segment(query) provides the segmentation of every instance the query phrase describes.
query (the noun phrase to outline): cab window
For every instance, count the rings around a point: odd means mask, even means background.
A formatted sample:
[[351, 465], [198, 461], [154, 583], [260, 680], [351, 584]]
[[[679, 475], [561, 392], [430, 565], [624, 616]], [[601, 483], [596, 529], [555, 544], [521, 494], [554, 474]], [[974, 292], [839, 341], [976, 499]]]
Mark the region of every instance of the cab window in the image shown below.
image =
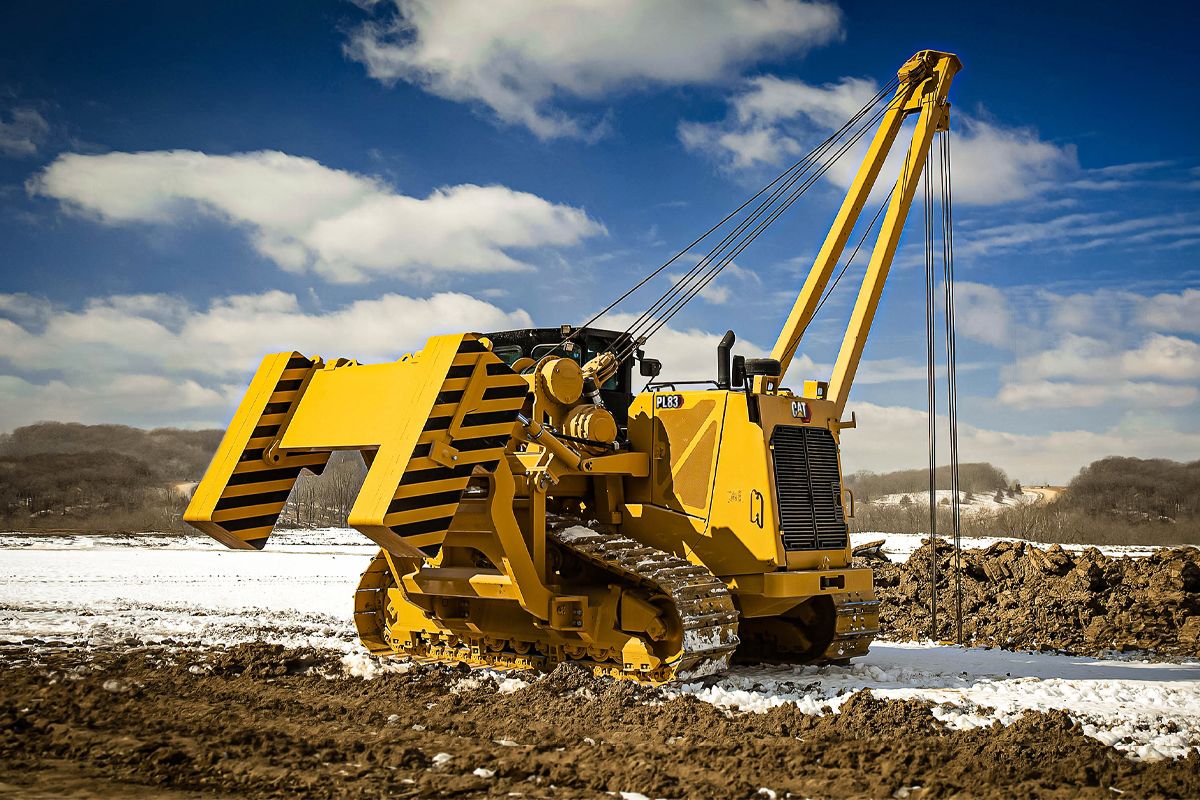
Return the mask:
[[523, 355], [521, 347], [515, 346], [501, 346], [493, 348], [493, 352], [506, 363], [510, 367]]

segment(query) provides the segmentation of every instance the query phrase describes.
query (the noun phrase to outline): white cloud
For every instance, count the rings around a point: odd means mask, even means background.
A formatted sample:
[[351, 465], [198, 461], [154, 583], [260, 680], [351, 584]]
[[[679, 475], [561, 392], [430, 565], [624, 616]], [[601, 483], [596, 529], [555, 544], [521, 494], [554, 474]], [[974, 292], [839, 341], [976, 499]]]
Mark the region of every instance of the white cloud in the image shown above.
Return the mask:
[[1037, 380], [1020, 379], [1003, 385], [997, 398], [1003, 404], [1021, 409], [1093, 408], [1104, 406], [1155, 408], [1180, 408], [1192, 405], [1200, 398], [1200, 391], [1196, 387], [1167, 384], [1153, 381], [1109, 380], [1090, 382]]
[[[530, 316], [522, 310], [510, 312], [462, 293], [440, 293], [426, 299], [390, 294], [327, 311], [304, 311], [295, 295], [274, 291], [256, 295], [238, 295], [215, 299], [206, 308], [195, 308], [178, 299], [161, 295], [130, 295], [93, 299], [77, 310], [42, 308], [38, 316], [0, 320], [0, 336], [6, 344], [0, 363], [8, 374], [0, 376], [0, 431], [38, 419], [144, 422], [156, 416], [170, 423], [199, 418], [209, 422], [226, 419], [263, 354], [296, 349], [309, 355], [344, 356], [371, 362], [394, 360], [406, 351], [419, 348], [430, 334], [466, 330], [482, 331], [531, 326]], [[0, 295], [0, 310], [14, 296]]]
[[[723, 169], [737, 171], [762, 166], [779, 166], [798, 154], [809, 151], [862, 107], [879, 89], [873, 81], [849, 76], [821, 86], [763, 75], [746, 82], [742, 90], [729, 98], [729, 112], [724, 120], [712, 123], [682, 122], [678, 131], [685, 148], [714, 159]], [[1050, 190], [1057, 179], [1080, 172], [1074, 148], [1046, 142], [1031, 128], [1004, 126], [985, 117], [969, 115], [956, 109], [952, 117], [955, 201], [984, 205], [1022, 200]], [[841, 188], [848, 187], [856, 175], [870, 138], [870, 133], [845, 153], [827, 174]], [[892, 183], [899, 174], [905, 138], [901, 135], [880, 176], [881, 185]]]
[[710, 84], [736, 76], [745, 65], [782, 52], [797, 53], [830, 40], [840, 34], [841, 14], [833, 4], [795, 0], [571, 0], [549, 3], [538, 0], [493, 0], [485, 5], [461, 0], [393, 0], [394, 16], [364, 25], [353, 32], [345, 50], [375, 78], [384, 82], [407, 81], [446, 99], [482, 103], [503, 122], [522, 125], [541, 138], [595, 135], [597, 129], [556, 107], [562, 99], [594, 100], [610, 93], [648, 85]]
[[1000, 385], [996, 398], [1002, 404], [1020, 409], [1093, 408], [1111, 404], [1125, 404], [1153, 408], [1186, 408], [1200, 401], [1200, 343], [1186, 336], [1199, 331], [1189, 315], [1200, 311], [1200, 291], [1191, 289], [1148, 296], [1125, 290], [1102, 289], [1066, 294], [1028, 287], [1000, 288], [984, 284], [959, 282], [956, 286], [958, 333], [964, 338], [983, 342], [1012, 353], [1015, 359], [999, 371]]
[[605, 230], [582, 210], [501, 186], [461, 185], [438, 189], [423, 199], [402, 194], [374, 178], [323, 166], [315, 160], [269, 151], [220, 156], [181, 150], [97, 155], [65, 154], [28, 182], [29, 192], [57, 199], [70, 209], [89, 214], [106, 224], [179, 223], [195, 210], [247, 229], [256, 251], [291, 273], [312, 271], [334, 282], [357, 282], [385, 274], [415, 276], [431, 270], [454, 272], [490, 272], [525, 269], [528, 265], [510, 251], [573, 245]]
[[8, 121], [0, 114], [0, 154], [11, 157], [27, 157], [34, 156], [50, 132], [50, 125], [38, 110], [27, 107], [16, 107], [7, 113]]
[[1200, 397], [1200, 392], [1194, 384], [1200, 380], [1200, 342], [1151, 332], [1130, 348], [1110, 340], [1068, 333], [1050, 348], [1018, 359], [1002, 371], [1004, 382], [997, 397], [1001, 403], [1018, 408], [1085, 408], [1117, 403], [1152, 408], [1182, 408], [1195, 404]]
[[1007, 349], [1013, 345], [1012, 317], [1006, 298], [1001, 290], [989, 285], [965, 281], [954, 281], [954, 298], [956, 333], [998, 347]]
[[[686, 292], [694, 291], [697, 286], [704, 284], [704, 288], [699, 291], [698, 295], [702, 300], [715, 305], [725, 305], [731, 297], [736, 297], [750, 286], [761, 286], [762, 282], [757, 273], [739, 266], [734, 262], [730, 262], [722, 268], [721, 272], [706, 284], [704, 279], [700, 277], [707, 273], [708, 267], [701, 269], [698, 275], [690, 277], [685, 273], [668, 274], [670, 281], [677, 286], [684, 285], [681, 291]], [[684, 257], [699, 263], [700, 257], [691, 258], [691, 253]], [[730, 283], [736, 283], [740, 288], [731, 287]]]
[[[1174, 459], [1191, 462], [1200, 450], [1200, 433], [1182, 432], [1143, 411], [1136, 414], [1115, 414], [1113, 426], [1101, 431], [1074, 430], [1054, 431], [1042, 434], [1016, 434], [959, 423], [959, 447], [961, 462], [988, 461], [1006, 470], [1010, 477], [1026, 482], [1067, 483], [1085, 464], [1110, 455]], [[856, 413], [858, 428], [842, 433], [842, 461], [847, 472], [865, 469], [879, 472], [920, 467], [926, 451], [926, 413], [922, 410], [852, 401], [848, 409]], [[946, 419], [939, 416], [939, 442], [947, 442]], [[939, 463], [945, 463], [948, 452], [943, 446]]]
[[1200, 216], [1192, 212], [1180, 212], [1119, 219], [1111, 212], [1069, 213], [1030, 221], [1006, 222], [1002, 224], [956, 229], [955, 238], [956, 254], [964, 256], [987, 256], [1008, 253], [1025, 253], [1035, 250], [1056, 250], [1075, 254], [1102, 247], [1135, 246], [1144, 251], [1147, 245], [1164, 246], [1190, 241], [1194, 229], [1200, 232]]
[[1188, 288], [1177, 294], [1161, 293], [1145, 299], [1139, 306], [1136, 312], [1136, 323], [1153, 329], [1194, 334], [1200, 334], [1200, 289]]
[[1034, 378], [1119, 379], [1154, 378], [1169, 381], [1200, 380], [1200, 344], [1190, 340], [1151, 332], [1135, 347], [1124, 350], [1115, 347], [1113, 342], [1091, 337], [1068, 334], [1057, 346], [1036, 354], [1019, 359], [1012, 368], [1012, 372], [1027, 378]]

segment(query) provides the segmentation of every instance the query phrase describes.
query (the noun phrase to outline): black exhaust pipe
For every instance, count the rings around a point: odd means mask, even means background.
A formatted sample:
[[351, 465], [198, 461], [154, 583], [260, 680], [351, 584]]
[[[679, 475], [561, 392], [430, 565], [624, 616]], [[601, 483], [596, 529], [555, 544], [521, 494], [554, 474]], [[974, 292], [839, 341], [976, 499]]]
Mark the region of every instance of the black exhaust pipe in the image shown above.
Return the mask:
[[728, 330], [721, 339], [717, 347], [717, 383], [719, 389], [726, 390], [731, 389], [730, 368], [731, 351], [737, 337], [732, 330]]

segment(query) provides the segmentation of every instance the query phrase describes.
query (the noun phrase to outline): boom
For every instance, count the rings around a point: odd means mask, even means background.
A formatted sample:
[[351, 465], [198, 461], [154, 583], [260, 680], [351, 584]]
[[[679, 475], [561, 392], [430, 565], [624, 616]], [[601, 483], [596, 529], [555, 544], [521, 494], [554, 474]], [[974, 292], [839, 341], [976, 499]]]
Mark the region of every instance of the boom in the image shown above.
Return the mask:
[[[828, 386], [827, 395], [839, 415], [843, 411], [912, 201], [924, 168], [935, 132], [948, 128], [950, 105], [947, 100], [950, 84], [962, 65], [956, 55], [927, 49], [911, 57], [898, 72], [899, 83], [801, 291], [770, 355], [780, 363], [780, 376], [785, 374], [829, 281], [905, 120], [914, 113], [919, 115], [877, 239]], [[780, 377], [756, 377], [756, 391], [771, 392], [778, 388]]]

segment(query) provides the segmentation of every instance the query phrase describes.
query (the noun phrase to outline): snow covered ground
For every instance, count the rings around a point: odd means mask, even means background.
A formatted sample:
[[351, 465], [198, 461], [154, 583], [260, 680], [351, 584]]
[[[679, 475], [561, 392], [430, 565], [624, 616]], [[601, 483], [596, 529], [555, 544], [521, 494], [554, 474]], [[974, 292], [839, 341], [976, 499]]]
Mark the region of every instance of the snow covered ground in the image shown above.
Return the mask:
[[[913, 552], [917, 550], [928, 537], [928, 534], [907, 534], [880, 532], [851, 533], [852, 546], [857, 546], [884, 539], [883, 553], [892, 561], [899, 563], [906, 562]], [[1106, 545], [1095, 547], [1106, 555], [1114, 557], [1120, 556], [1143, 557], [1151, 554], [1160, 548], [1152, 547], [1127, 545]], [[983, 549], [999, 542], [1016, 542], [1022, 540], [999, 537], [964, 537], [961, 545], [965, 549]], [[1078, 552], [1093, 547], [1093, 545], [1075, 544], [1062, 544], [1065, 550]], [[939, 534], [941, 541], [948, 543], [952, 540], [943, 534]], [[1050, 545], [1037, 545], [1045, 548]]]
[[[1000, 500], [995, 500], [995, 492], [969, 494], [960, 490], [959, 494], [960, 512], [964, 515], [992, 512], [1020, 505], [1029, 505], [1039, 501], [1041, 496], [1038, 492], [1027, 491], [1012, 497], [1002, 496]], [[905, 498], [918, 508], [928, 509], [929, 499], [929, 491], [886, 495], [863, 502], [883, 506], [892, 506], [901, 505]], [[949, 507], [954, 494], [950, 489], [936, 491], [937, 504]]]
[[[134, 640], [208, 644], [256, 641], [334, 648], [352, 654], [359, 652], [351, 620], [352, 593], [375, 547], [354, 531], [334, 530], [276, 533], [264, 552], [229, 551], [204, 537], [0, 535], [0, 641], [43, 640], [98, 645]], [[833, 713], [852, 690], [868, 689], [884, 697], [922, 697], [939, 704], [937, 715], [951, 727], [968, 727], [1009, 722], [1026, 709], [1066, 709], [1095, 737], [1139, 758], [1177, 757], [1200, 745], [1200, 663], [1162, 664], [956, 648], [927, 643], [875, 643], [870, 654], [849, 667], [737, 667], [732, 673], [677, 689], [713, 703], [753, 712], [790, 702], [811, 713]], [[889, 554], [900, 557], [914, 549], [920, 538], [887, 535]], [[371, 674], [363, 659], [352, 655], [345, 663], [353, 674]], [[861, 534], [855, 541], [886, 538], [876, 534]]]
[[201, 644], [258, 641], [348, 649], [357, 647], [351, 618], [353, 590], [376, 547], [354, 530], [332, 529], [275, 534], [264, 552], [232, 551], [205, 536], [53, 536], [18, 534], [0, 534], [0, 641], [36, 638], [104, 645], [132, 638], [149, 641], [168, 639]]
[[758, 713], [784, 703], [793, 703], [808, 713], [833, 713], [852, 692], [865, 688], [886, 699], [924, 698], [938, 704], [934, 715], [955, 729], [1010, 723], [1027, 710], [1065, 709], [1084, 726], [1086, 733], [1137, 758], [1181, 757], [1200, 745], [1200, 663], [1171, 664], [1086, 658], [918, 643], [875, 642], [869, 654], [847, 667], [738, 667], [716, 682], [689, 684], [679, 690], [720, 706]]

